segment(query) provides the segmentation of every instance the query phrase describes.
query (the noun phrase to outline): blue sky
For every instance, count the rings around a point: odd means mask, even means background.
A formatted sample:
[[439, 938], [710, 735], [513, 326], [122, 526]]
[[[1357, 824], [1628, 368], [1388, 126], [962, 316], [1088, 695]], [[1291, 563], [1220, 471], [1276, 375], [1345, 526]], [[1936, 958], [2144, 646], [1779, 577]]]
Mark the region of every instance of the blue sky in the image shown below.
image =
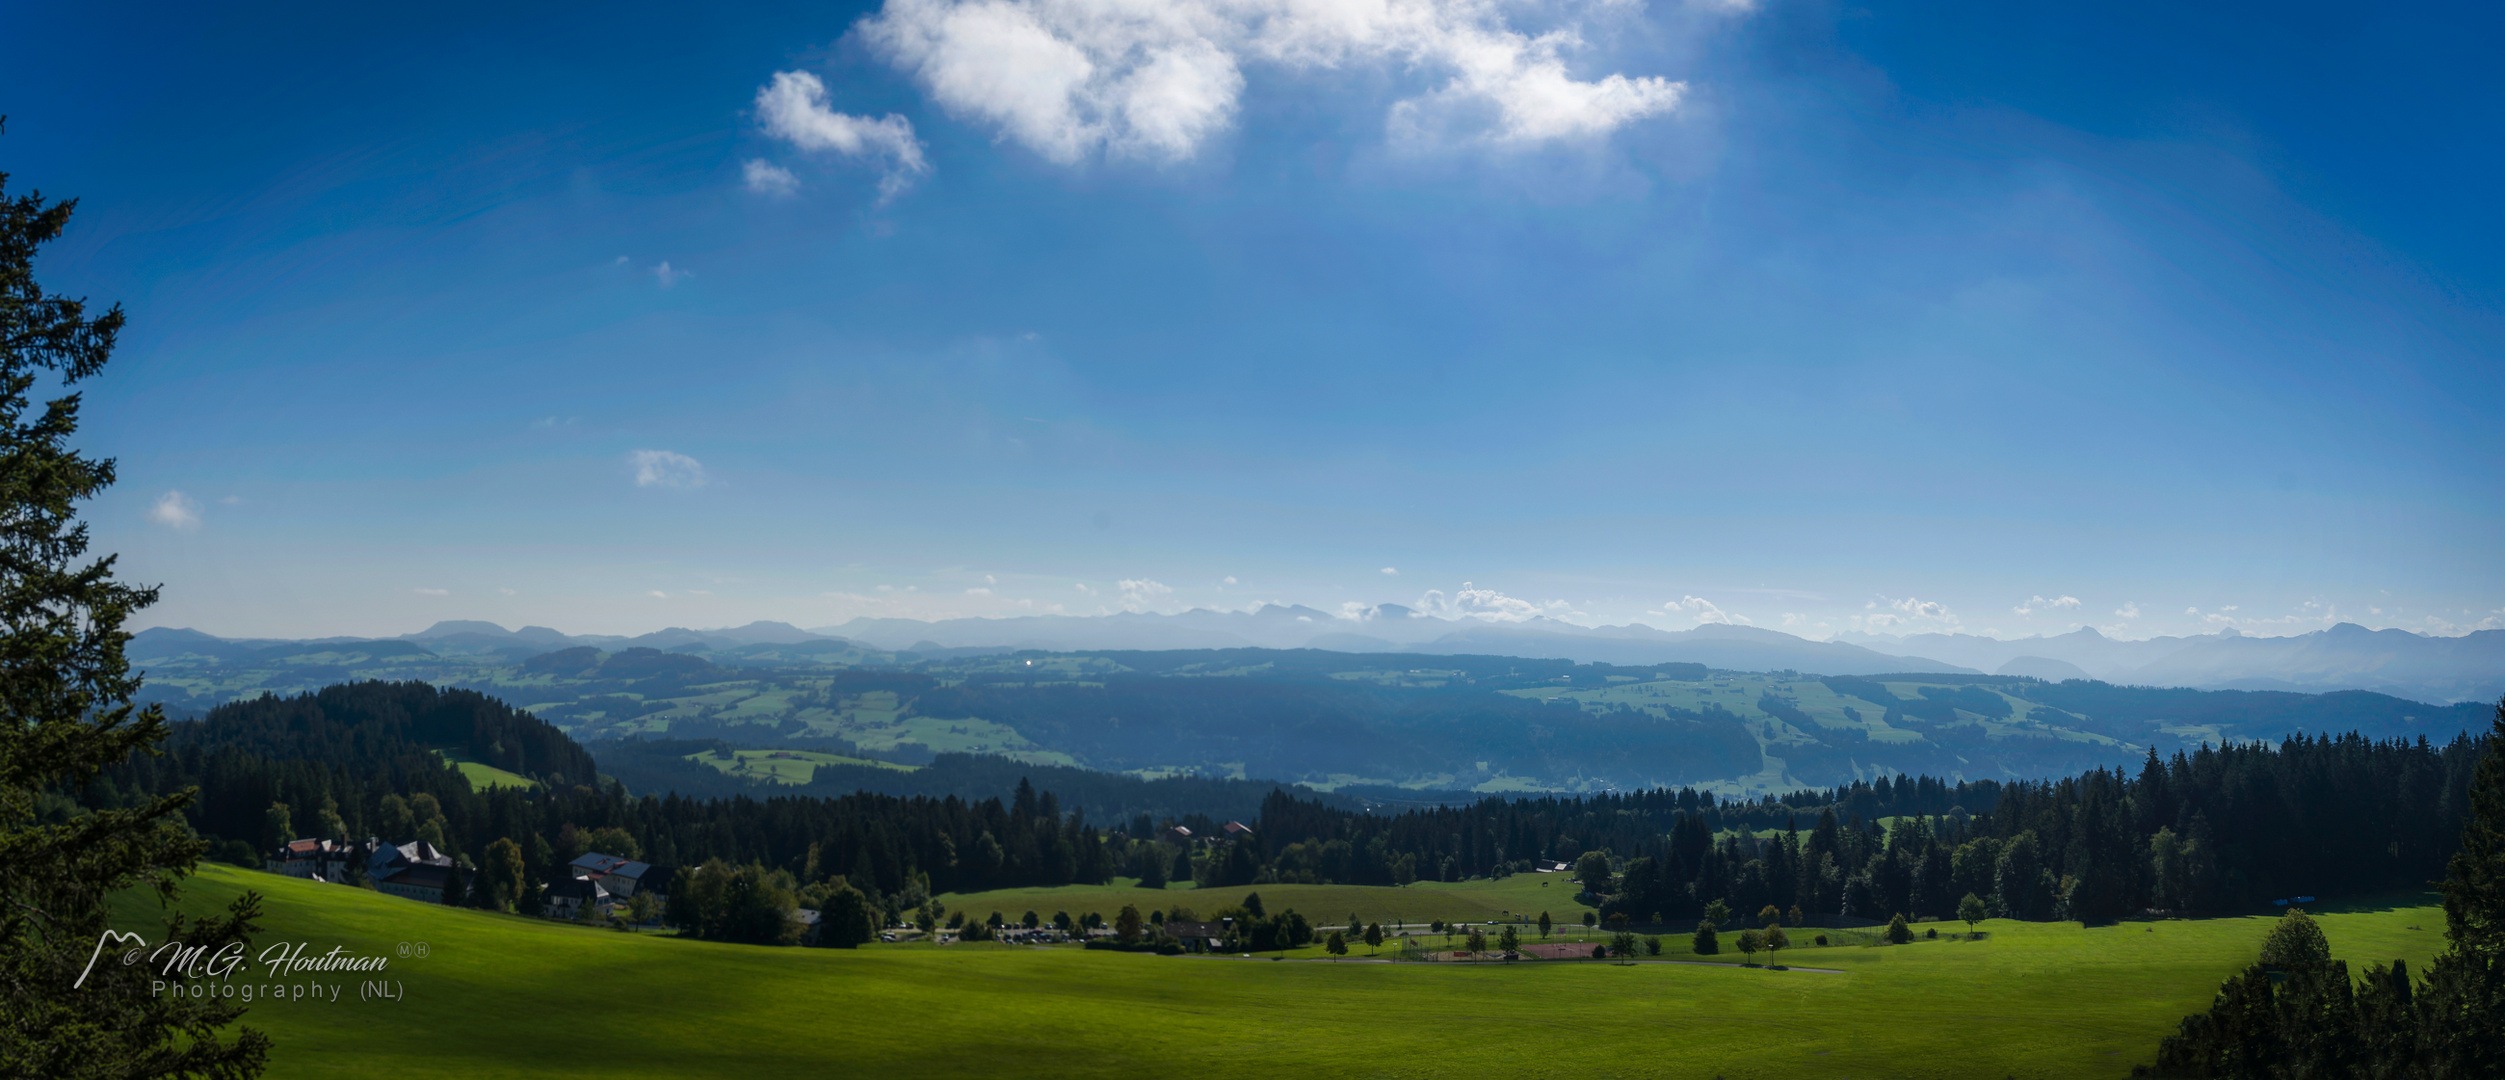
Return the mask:
[[549, 9], [513, 4], [385, 13], [325, 6], [69, 5], [13, 14], [0, 38], [0, 170], [83, 206], [40, 270], [55, 289], [123, 302], [133, 320], [113, 370], [89, 391], [88, 445], [121, 459], [122, 485], [91, 508], [98, 541], [166, 594], [147, 621], [233, 635], [391, 634], [458, 617], [599, 633], [779, 620], [1396, 602], [1474, 594], [1477, 612], [1682, 627], [1725, 617], [1817, 636], [1846, 631], [2295, 633], [2343, 620], [2453, 634], [2505, 620], [2505, 405], [2500, 113], [2499, 14], [2482, 6], [1687, 3], [890, 0], [879, 6]]

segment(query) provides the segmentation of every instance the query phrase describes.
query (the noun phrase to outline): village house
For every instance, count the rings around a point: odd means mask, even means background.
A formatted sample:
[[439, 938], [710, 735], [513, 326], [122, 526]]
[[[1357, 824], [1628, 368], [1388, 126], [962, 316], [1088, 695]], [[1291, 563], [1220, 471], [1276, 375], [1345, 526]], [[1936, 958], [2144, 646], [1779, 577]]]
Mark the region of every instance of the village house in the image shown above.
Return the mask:
[[587, 904], [591, 907], [594, 917], [604, 919], [618, 910], [618, 899], [598, 881], [585, 878], [568, 878], [549, 884], [541, 896], [542, 911], [549, 919], [572, 920]]
[[1229, 933], [1228, 922], [1204, 922], [1169, 920], [1162, 925], [1163, 933], [1178, 940], [1188, 952], [1214, 952]]
[[387, 845], [371, 839], [366, 846], [366, 876], [378, 892], [431, 903], [442, 903], [454, 863], [453, 858], [423, 839], [397, 845]]
[[622, 900], [631, 898], [639, 891], [652, 890], [656, 904], [666, 901], [666, 884], [675, 870], [671, 868], [600, 853], [586, 853], [569, 863], [569, 877], [599, 881], [608, 892]]

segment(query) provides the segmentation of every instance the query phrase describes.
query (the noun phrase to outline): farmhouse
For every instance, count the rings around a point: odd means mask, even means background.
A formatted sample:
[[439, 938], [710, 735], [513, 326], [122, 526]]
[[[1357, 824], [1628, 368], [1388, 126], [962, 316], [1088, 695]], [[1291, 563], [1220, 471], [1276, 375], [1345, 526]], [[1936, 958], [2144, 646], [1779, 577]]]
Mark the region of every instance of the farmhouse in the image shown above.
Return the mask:
[[450, 866], [412, 865], [398, 869], [387, 878], [379, 877], [372, 879], [375, 889], [384, 893], [429, 903], [443, 903], [445, 890], [451, 873]]
[[621, 899], [627, 899], [646, 889], [653, 891], [656, 903], [666, 900], [667, 883], [675, 871], [671, 868], [600, 853], [588, 853], [575, 859], [569, 866], [569, 875], [574, 878], [598, 881], [611, 894]]
[[298, 839], [282, 845], [265, 855], [264, 869], [271, 873], [300, 878], [320, 878], [322, 866], [335, 846], [333, 841], [325, 839]]
[[367, 859], [364, 871], [378, 892], [433, 903], [442, 903], [454, 860], [423, 839], [397, 845], [382, 844], [377, 838], [364, 845]]
[[569, 878], [549, 884], [542, 894], [542, 911], [549, 918], [564, 920], [574, 918], [586, 905], [590, 905], [596, 917], [605, 918], [617, 910], [619, 901], [599, 881], [585, 878]]
[[1216, 950], [1227, 935], [1229, 927], [1223, 922], [1200, 922], [1169, 920], [1162, 927], [1164, 933], [1177, 939], [1188, 952], [1206, 952]]

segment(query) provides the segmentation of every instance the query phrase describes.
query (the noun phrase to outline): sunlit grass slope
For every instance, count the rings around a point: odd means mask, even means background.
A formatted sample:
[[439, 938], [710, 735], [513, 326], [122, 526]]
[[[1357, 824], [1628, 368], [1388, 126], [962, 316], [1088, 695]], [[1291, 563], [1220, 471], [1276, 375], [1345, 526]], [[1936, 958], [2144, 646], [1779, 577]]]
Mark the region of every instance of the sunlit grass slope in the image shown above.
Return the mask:
[[[1787, 961], [1847, 969], [1843, 974], [1658, 964], [1399, 965], [1163, 957], [988, 945], [874, 947], [852, 952], [715, 945], [462, 911], [224, 867], [204, 867], [185, 903], [204, 910], [249, 885], [266, 895], [265, 937], [388, 954], [399, 941], [426, 941], [428, 957], [392, 963], [407, 995], [400, 1002], [310, 1001], [265, 1001], [248, 1018], [278, 1040], [272, 1077], [540, 1077], [589, 1069], [647, 1077], [1012, 1076], [1379, 1077], [2122, 1077], [2182, 1015], [2205, 1006], [2218, 981], [2251, 959], [2268, 921], [2237, 919], [2110, 926], [1987, 924], [1990, 940], [1802, 951]], [[2322, 920], [2337, 954], [2356, 962], [2402, 957], [2421, 963], [2441, 945], [2439, 913], [2406, 906], [2328, 914]], [[125, 897], [133, 916], [149, 902]]]

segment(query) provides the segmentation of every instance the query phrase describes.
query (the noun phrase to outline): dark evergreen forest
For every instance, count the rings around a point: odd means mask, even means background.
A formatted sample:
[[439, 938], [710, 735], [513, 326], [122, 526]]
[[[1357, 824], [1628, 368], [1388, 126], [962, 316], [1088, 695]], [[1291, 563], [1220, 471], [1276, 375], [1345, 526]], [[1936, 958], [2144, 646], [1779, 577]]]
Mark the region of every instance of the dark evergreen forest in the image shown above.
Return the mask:
[[[993, 758], [968, 764], [947, 794], [803, 793], [769, 797], [638, 796], [593, 772], [592, 758], [552, 726], [476, 692], [374, 681], [221, 706], [199, 723], [176, 725], [164, 755], [138, 757], [96, 779], [81, 796], [102, 805], [197, 785], [189, 823], [230, 857], [246, 862], [277, 833], [355, 838], [416, 827], [473, 861], [498, 839], [515, 841], [528, 882], [543, 882], [596, 838], [611, 852], [684, 867], [715, 859], [787, 873], [801, 886], [841, 876], [892, 912], [939, 892], [1186, 876], [1223, 887], [1277, 881], [1385, 884], [1526, 872], [1540, 859], [1576, 863], [1587, 903], [1642, 924], [1691, 920], [1717, 899], [1733, 910], [1797, 906], [1812, 916], [1882, 920], [1895, 913], [1946, 918], [1969, 892], [2013, 918], [2104, 921], [2150, 909], [2188, 913], [2245, 910], [2291, 894], [2330, 896], [2421, 888], [2441, 873], [2464, 824], [2469, 780], [2486, 740], [2372, 740], [2354, 735], [2307, 737], [2148, 756], [2140, 767], [2043, 781], [1955, 783], [1910, 776], [1738, 802], [1687, 789], [1400, 808], [1269, 788], [1246, 841], [1177, 849], [1153, 838], [1171, 821], [1206, 835], [1243, 803], [1235, 787], [1192, 780], [1099, 825], [1073, 800], [1030, 783], [1037, 771]], [[541, 787], [474, 790], [435, 750], [453, 750], [538, 780]], [[1095, 774], [1093, 802], [1155, 787], [1151, 782]]]

